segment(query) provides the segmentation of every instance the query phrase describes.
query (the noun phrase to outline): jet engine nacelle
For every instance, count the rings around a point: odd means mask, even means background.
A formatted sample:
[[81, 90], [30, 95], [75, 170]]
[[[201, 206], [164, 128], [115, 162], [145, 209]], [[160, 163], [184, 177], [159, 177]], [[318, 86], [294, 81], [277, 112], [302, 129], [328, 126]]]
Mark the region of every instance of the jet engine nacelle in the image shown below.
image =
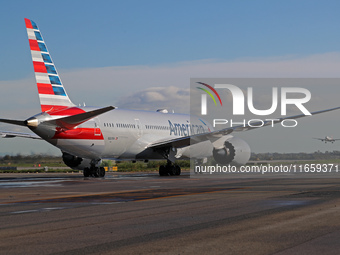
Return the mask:
[[[69, 154], [70, 153], [63, 152], [62, 158], [65, 164], [69, 167], [75, 170], [83, 170], [86, 168], [90, 168], [92, 160], [90, 159], [82, 158]], [[99, 161], [97, 165], [100, 165], [101, 161]]]
[[228, 164], [235, 165], [242, 165], [246, 164], [249, 160], [251, 153], [251, 151], [249, 145], [243, 140], [239, 138], [233, 137], [224, 142], [222, 147], [213, 149], [213, 156], [215, 160], [218, 164], [222, 164], [224, 165]]

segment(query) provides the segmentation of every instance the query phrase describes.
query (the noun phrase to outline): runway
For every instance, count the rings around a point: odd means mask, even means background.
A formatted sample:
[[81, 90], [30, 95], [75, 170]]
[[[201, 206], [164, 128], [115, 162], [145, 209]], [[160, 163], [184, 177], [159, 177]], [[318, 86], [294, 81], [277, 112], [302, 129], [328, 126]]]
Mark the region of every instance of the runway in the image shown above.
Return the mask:
[[188, 173], [178, 176], [160, 177], [155, 173], [107, 173], [106, 178], [85, 178], [80, 174], [0, 174], [0, 254], [235, 254], [338, 254], [340, 247], [338, 240], [340, 233], [340, 178], [323, 179], [265, 178], [260, 179], [190, 178]]

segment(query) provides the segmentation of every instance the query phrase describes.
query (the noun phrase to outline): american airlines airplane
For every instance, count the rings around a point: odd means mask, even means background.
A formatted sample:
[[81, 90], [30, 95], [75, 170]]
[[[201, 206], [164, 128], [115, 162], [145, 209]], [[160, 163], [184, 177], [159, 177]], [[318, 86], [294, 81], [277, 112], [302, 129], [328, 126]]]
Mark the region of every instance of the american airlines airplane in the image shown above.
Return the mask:
[[[0, 119], [1, 122], [28, 127], [35, 134], [4, 131], [0, 132], [3, 138], [21, 137], [44, 140], [60, 149], [62, 153], [62, 158], [66, 165], [74, 169], [83, 170], [84, 176], [104, 177], [105, 169], [100, 166], [102, 159], [129, 160], [135, 161], [140, 160], [157, 160], [166, 159], [168, 164], [160, 166], [159, 171], [160, 176], [171, 175], [180, 175], [181, 171], [180, 167], [174, 163], [176, 159], [185, 158], [202, 159], [213, 156], [217, 163], [239, 165], [246, 164], [250, 157], [250, 148], [246, 142], [231, 135], [232, 132], [250, 130], [256, 128], [254, 124], [250, 126], [237, 126], [215, 131], [211, 124], [199, 117], [182, 114], [168, 113], [164, 108], [153, 112], [121, 109], [111, 106], [102, 108], [88, 107], [79, 107], [72, 103], [63, 85], [41, 34], [35, 22], [26, 18], [25, 20], [41, 107], [41, 112], [25, 120]], [[302, 114], [291, 117], [276, 119], [273, 124], [279, 123], [286, 119], [294, 119], [306, 116]], [[316, 114], [339, 109], [340, 107], [329, 109], [312, 113]]]
[[326, 138], [315, 138], [313, 139], [321, 140], [321, 141], [326, 143], [329, 142], [333, 143], [338, 140], [340, 140], [340, 139], [335, 139], [329, 136], [324, 137]]

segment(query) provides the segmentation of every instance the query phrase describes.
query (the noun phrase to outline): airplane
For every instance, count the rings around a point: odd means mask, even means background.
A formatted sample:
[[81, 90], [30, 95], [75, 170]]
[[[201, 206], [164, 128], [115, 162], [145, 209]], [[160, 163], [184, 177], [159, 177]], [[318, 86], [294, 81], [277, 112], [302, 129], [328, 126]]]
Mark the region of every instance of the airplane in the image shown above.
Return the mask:
[[[164, 109], [154, 111], [130, 110], [109, 106], [103, 108], [83, 106], [77, 106], [71, 101], [59, 76], [56, 68], [38, 27], [35, 22], [29, 19], [25, 19], [26, 26], [40, 102], [41, 112], [25, 120], [0, 119], [0, 122], [27, 127], [34, 133], [24, 133], [5, 131], [0, 131], [3, 138], [21, 137], [44, 140], [61, 150], [64, 163], [72, 169], [83, 170], [84, 177], [105, 177], [105, 170], [100, 165], [103, 159], [142, 161], [166, 159], [167, 163], [159, 167], [159, 176], [180, 175], [182, 169], [175, 163], [175, 159], [192, 158], [201, 160], [213, 156], [216, 162], [220, 164], [243, 165], [247, 163], [250, 157], [250, 147], [245, 141], [232, 135], [233, 132], [251, 130], [257, 128], [255, 124], [242, 126], [230, 127], [215, 131], [212, 125], [200, 117], [191, 115], [170, 113]], [[296, 119], [306, 116], [302, 114], [291, 117], [277, 119], [272, 123], [265, 122], [263, 126], [280, 123], [286, 119]], [[339, 109], [340, 107], [315, 112], [311, 114], [317, 114]]]
[[332, 142], [333, 143], [338, 140], [340, 140], [340, 139], [335, 139], [329, 136], [324, 137], [326, 138], [312, 138], [314, 139], [321, 140], [323, 142], [327, 143], [328, 142]]

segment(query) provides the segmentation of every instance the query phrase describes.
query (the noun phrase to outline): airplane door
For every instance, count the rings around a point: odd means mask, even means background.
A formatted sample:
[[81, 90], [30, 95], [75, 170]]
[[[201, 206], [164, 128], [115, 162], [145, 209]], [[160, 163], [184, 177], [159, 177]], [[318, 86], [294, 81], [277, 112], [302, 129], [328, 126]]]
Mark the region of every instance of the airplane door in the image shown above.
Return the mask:
[[142, 135], [142, 127], [141, 123], [139, 119], [135, 119], [135, 122], [138, 136], [139, 137], [143, 136]]
[[99, 125], [98, 120], [96, 117], [94, 120], [94, 135], [96, 136], [100, 136], [101, 135], [101, 131]]

